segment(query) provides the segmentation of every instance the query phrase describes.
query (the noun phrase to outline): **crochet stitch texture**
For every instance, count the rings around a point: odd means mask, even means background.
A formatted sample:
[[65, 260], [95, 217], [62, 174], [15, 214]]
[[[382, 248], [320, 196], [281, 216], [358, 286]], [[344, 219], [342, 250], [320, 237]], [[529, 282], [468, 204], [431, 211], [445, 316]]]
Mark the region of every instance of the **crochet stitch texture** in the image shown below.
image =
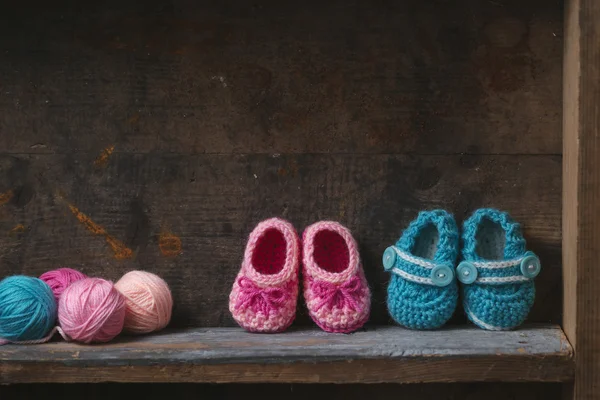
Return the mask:
[[349, 230], [337, 222], [327, 221], [321, 221], [309, 226], [303, 234], [303, 260], [304, 296], [310, 316], [317, 325], [327, 332], [348, 333], [356, 330], [363, 326], [370, 316], [370, 291], [362, 268], [356, 243]]
[[524, 322], [534, 302], [535, 294], [534, 281], [523, 276], [520, 267], [520, 262], [526, 255], [526, 242], [522, 234], [520, 225], [512, 220], [508, 213], [493, 209], [488, 208], [476, 210], [470, 218], [463, 223], [463, 245], [462, 256], [464, 260], [470, 262], [477, 267], [477, 280], [471, 284], [462, 284], [463, 305], [468, 318], [479, 327], [490, 330], [505, 330], [515, 328]]
[[443, 210], [421, 211], [417, 218], [411, 222], [394, 247], [388, 249], [384, 255], [384, 266], [386, 257], [391, 256], [393, 263], [387, 265], [392, 273], [388, 288], [387, 304], [390, 316], [399, 324], [412, 329], [433, 329], [441, 327], [450, 319], [455, 310], [458, 299], [458, 287], [455, 279], [451, 279], [445, 286], [438, 286], [433, 283], [431, 277], [435, 267], [439, 267], [452, 274], [459, 250], [459, 235], [456, 223], [452, 215]]
[[272, 218], [259, 223], [250, 235], [246, 248], [243, 263], [235, 281], [229, 299], [229, 310], [238, 324], [249, 331], [254, 332], [279, 332], [288, 328], [295, 318], [298, 293], [298, 277], [300, 250], [298, 235], [290, 223], [282, 219]]

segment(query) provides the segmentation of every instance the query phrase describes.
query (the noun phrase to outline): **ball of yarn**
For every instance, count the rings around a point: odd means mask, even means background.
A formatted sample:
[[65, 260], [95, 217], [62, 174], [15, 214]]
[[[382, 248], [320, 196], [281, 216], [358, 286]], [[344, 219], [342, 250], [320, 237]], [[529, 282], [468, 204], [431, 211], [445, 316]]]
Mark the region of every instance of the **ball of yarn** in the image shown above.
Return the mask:
[[0, 282], [0, 337], [10, 341], [25, 341], [42, 339], [54, 326], [57, 315], [57, 305], [51, 289], [46, 283], [37, 278], [22, 276], [12, 276], [4, 279]]
[[58, 269], [49, 271], [43, 274], [38, 278], [45, 282], [46, 282], [51, 289], [57, 302], [64, 290], [74, 282], [83, 279], [87, 277], [84, 274], [76, 270], [69, 268], [60, 268]]
[[139, 334], [160, 330], [167, 326], [171, 318], [173, 303], [171, 292], [166, 282], [155, 274], [143, 271], [131, 271], [123, 276], [115, 285], [125, 298], [126, 309], [124, 330], [130, 333]]
[[59, 322], [63, 332], [73, 340], [85, 343], [98, 342], [106, 342], [112, 339], [122, 331], [125, 317], [125, 304], [123, 296], [117, 291], [112, 282], [98, 278], [86, 278], [75, 282], [66, 288], [59, 300], [58, 313]]

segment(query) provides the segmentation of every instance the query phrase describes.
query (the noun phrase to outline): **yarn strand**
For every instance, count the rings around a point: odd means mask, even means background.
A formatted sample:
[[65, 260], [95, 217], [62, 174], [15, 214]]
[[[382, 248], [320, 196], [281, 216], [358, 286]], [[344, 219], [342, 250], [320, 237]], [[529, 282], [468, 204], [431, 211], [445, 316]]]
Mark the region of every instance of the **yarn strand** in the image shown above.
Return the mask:
[[62, 336], [65, 341], [72, 341], [64, 332], [59, 326], [56, 326], [43, 338], [35, 340], [15, 341], [8, 340], [6, 339], [0, 338], [0, 346], [8, 344], [23, 345], [38, 344], [42, 344], [47, 342], [58, 332]]

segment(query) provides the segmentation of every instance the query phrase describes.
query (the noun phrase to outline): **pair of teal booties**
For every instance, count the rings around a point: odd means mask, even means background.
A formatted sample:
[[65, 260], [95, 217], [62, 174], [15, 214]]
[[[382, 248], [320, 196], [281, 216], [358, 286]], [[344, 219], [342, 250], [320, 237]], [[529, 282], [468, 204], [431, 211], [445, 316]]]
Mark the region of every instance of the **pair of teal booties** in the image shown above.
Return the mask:
[[391, 273], [387, 304], [390, 315], [399, 324], [412, 329], [436, 329], [445, 324], [452, 316], [458, 302], [460, 281], [464, 311], [469, 319], [480, 328], [488, 330], [509, 330], [521, 325], [526, 318], [533, 304], [535, 296], [534, 278], [540, 273], [540, 260], [531, 252], [526, 250], [526, 243], [519, 224], [513, 221], [507, 213], [492, 209], [479, 209], [463, 224], [462, 245], [462, 261], [454, 269], [459, 253], [459, 232], [453, 216], [444, 210], [423, 211], [410, 224], [395, 245], [387, 248], [383, 255], [383, 267]]

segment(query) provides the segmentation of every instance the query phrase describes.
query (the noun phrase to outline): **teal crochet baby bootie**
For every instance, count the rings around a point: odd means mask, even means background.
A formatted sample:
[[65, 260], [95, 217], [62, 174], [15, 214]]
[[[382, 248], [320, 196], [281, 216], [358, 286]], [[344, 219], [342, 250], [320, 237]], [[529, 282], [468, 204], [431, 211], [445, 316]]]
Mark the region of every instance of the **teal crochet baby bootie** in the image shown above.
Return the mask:
[[523, 323], [533, 305], [535, 294], [534, 278], [539, 274], [541, 266], [538, 257], [530, 251], [526, 251], [526, 243], [519, 224], [513, 221], [507, 213], [492, 209], [478, 209], [463, 225], [463, 260], [456, 269], [457, 277], [462, 284], [463, 303], [466, 314], [471, 321], [482, 329], [491, 330], [510, 330]]
[[458, 289], [454, 274], [454, 267], [459, 249], [459, 236], [457, 226], [452, 215], [442, 210], [420, 212], [417, 218], [409, 225], [395, 245], [387, 248], [383, 255], [383, 263], [385, 270], [391, 272], [387, 302], [390, 315], [399, 324], [412, 329], [435, 329], [445, 324], [452, 316], [458, 300]]

